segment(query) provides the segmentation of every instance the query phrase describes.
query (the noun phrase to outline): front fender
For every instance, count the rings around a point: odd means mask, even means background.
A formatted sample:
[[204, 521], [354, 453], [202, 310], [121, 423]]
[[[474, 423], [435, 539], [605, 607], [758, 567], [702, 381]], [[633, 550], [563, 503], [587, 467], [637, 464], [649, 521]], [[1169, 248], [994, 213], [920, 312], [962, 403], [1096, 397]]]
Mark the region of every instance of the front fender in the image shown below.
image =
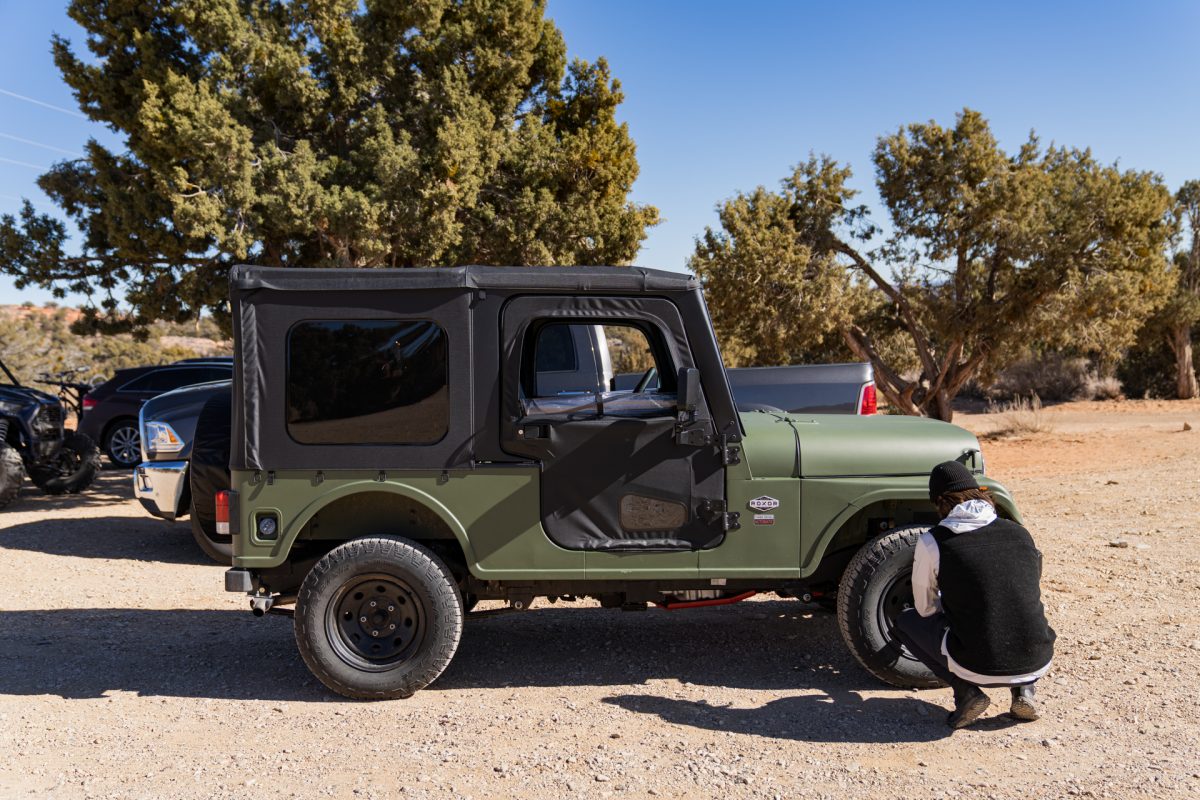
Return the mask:
[[[802, 537], [801, 572], [808, 576], [817, 569], [832, 544], [856, 516], [873, 507], [892, 502], [902, 510], [929, 512], [933, 510], [928, 495], [928, 479], [924, 476], [906, 476], [902, 478], [889, 478], [886, 485], [878, 485], [879, 479], [865, 479], [861, 482], [843, 479], [805, 481], [802, 500], [803, 530], [816, 530], [814, 537]], [[999, 514], [1019, 523], [1024, 522], [1010, 491], [1000, 483], [981, 475], [978, 482], [994, 497]], [[850, 543], [857, 544], [867, 541], [875, 534], [864, 527], [862, 535]], [[825, 518], [824, 523], [812, 517], [823, 509]], [[831, 508], [838, 509], [832, 514], [828, 513]]]

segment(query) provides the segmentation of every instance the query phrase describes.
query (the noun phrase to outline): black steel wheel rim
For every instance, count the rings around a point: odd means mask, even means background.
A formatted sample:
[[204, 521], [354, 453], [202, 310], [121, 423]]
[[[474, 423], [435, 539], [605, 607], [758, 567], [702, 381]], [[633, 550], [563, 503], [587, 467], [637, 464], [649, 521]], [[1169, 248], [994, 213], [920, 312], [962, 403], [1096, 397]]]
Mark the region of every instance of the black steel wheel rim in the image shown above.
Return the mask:
[[340, 587], [327, 607], [325, 623], [327, 638], [337, 655], [349, 665], [364, 671], [377, 672], [385, 671], [410, 658], [419, 650], [425, 636], [428, 622], [424, 604], [410, 585], [395, 576], [379, 573], [353, 576]]
[[902, 657], [914, 661], [918, 661], [907, 648], [896, 640], [892, 633], [896, 618], [904, 611], [913, 607], [912, 572], [908, 570], [891, 578], [882, 590], [877, 610], [877, 623], [887, 639], [898, 646]]

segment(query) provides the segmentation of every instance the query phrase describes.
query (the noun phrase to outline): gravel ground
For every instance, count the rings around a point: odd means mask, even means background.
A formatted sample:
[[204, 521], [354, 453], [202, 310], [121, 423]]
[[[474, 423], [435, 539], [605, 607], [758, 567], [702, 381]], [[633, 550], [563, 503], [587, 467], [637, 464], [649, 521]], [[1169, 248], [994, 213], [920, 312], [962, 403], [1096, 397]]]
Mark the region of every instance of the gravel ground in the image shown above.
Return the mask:
[[[108, 471], [84, 497], [46, 498], [29, 489], [0, 522], [0, 797], [208, 798], [213, 797], [727, 797], [881, 798], [1200, 797], [1200, 578], [1197, 496], [1200, 431], [1183, 432], [1182, 421], [1200, 427], [1200, 403], [1076, 404], [1046, 411], [1054, 429], [1035, 438], [986, 440], [989, 471], [1012, 488], [1045, 555], [1044, 600], [1060, 639], [1054, 669], [1040, 685], [1044, 719], [1022, 725], [1007, 718], [1005, 691], [990, 690], [995, 703], [980, 724], [952, 734], [943, 724], [950, 691], [907, 692], [881, 687], [853, 663], [840, 642], [833, 615], [793, 601], [768, 598], [721, 609], [632, 613], [540, 603], [531, 612], [468, 621], [457, 657], [436, 685], [403, 702], [355, 703], [332, 696], [310, 677], [296, 651], [288, 618], [252, 618], [243, 599], [222, 592], [221, 568], [204, 562], [185, 525], [151, 520], [131, 498], [125, 474]], [[957, 421], [983, 433], [996, 427], [993, 417], [965, 417]]]

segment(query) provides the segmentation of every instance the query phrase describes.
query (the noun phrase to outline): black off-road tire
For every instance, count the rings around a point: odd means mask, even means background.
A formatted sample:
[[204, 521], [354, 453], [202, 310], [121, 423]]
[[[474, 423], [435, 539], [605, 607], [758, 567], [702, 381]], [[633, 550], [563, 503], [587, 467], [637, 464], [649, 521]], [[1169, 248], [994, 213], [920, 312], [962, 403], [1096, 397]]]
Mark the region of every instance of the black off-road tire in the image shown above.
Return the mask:
[[[397, 537], [369, 537], [346, 542], [326, 554], [308, 573], [298, 593], [294, 623], [298, 650], [311, 672], [329, 689], [351, 699], [404, 699], [436, 680], [448, 666], [458, 647], [463, 627], [463, 600], [449, 568], [435, 553], [415, 542]], [[371, 638], [374, 630], [384, 634]]]
[[232, 537], [228, 534], [219, 534], [216, 530], [215, 496], [218, 491], [230, 488], [231, 408], [231, 393], [225, 392], [211, 397], [202, 408], [197, 420], [189, 464], [188, 477], [191, 500], [189, 511], [193, 537], [204, 553], [218, 563], [230, 565], [232, 557]]
[[837, 594], [837, 616], [843, 638], [851, 653], [867, 671], [885, 683], [902, 688], [931, 688], [943, 685], [927, 668], [890, 636], [890, 620], [904, 608], [912, 605], [911, 578], [913, 555], [917, 540], [930, 527], [923, 525], [909, 525], [885, 532], [863, 546], [849, 563], [842, 577]]
[[78, 493], [90, 486], [101, 468], [99, 449], [89, 436], [68, 430], [59, 449], [46, 464], [35, 466], [30, 469], [30, 478], [44, 492], [51, 495], [71, 494]]
[[4, 443], [0, 442], [0, 509], [7, 507], [16, 499], [20, 491], [25, 475], [24, 464], [18, 451]]
[[232, 548], [231, 537], [227, 535], [222, 536], [215, 533], [215, 523], [213, 523], [214, 533], [211, 537], [200, 522], [193, 502], [190, 508], [190, 528], [195, 541], [205, 555], [217, 563], [229, 566], [232, 562]]

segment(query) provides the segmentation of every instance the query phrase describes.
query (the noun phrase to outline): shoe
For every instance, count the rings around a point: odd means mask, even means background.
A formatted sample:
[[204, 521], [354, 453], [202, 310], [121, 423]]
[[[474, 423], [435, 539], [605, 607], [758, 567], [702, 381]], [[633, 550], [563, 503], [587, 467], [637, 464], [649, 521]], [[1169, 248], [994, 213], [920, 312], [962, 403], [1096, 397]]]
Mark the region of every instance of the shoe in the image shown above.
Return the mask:
[[991, 701], [985, 693], [976, 686], [964, 682], [964, 686], [955, 688], [955, 710], [949, 714], [946, 721], [948, 726], [955, 729], [959, 729], [967, 726], [977, 720], [990, 705]]
[[1014, 718], [1023, 721], [1030, 721], [1037, 720], [1040, 715], [1035, 700], [1035, 690], [1033, 685], [1011, 687], [1012, 700], [1009, 714]]

